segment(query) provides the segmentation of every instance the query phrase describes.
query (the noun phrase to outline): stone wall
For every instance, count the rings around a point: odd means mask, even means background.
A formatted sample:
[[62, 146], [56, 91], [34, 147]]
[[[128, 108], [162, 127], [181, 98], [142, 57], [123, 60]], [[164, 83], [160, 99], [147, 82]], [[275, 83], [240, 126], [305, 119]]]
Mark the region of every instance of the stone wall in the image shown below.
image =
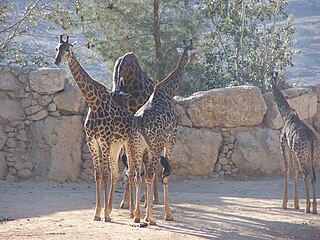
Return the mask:
[[[83, 97], [71, 78], [68, 82], [65, 70], [58, 68], [44, 68], [40, 69], [24, 68], [14, 65], [0, 65], [0, 179], [11, 181], [29, 179], [38, 179], [60, 181], [93, 180], [93, 173], [91, 156], [86, 145], [83, 123], [87, 111], [87, 107]], [[270, 93], [262, 95], [258, 88], [249, 86], [242, 86], [233, 88], [217, 89], [204, 92], [198, 92], [187, 98], [175, 97], [175, 108], [179, 123], [178, 130], [177, 142], [171, 157], [172, 171], [173, 176], [205, 176], [209, 175], [219, 177], [228, 175], [269, 176], [283, 174], [283, 162], [279, 144], [279, 130], [283, 124], [278, 110]], [[320, 89], [292, 89], [285, 92], [290, 104], [296, 109], [300, 117], [313, 127], [316, 131], [320, 131]]]

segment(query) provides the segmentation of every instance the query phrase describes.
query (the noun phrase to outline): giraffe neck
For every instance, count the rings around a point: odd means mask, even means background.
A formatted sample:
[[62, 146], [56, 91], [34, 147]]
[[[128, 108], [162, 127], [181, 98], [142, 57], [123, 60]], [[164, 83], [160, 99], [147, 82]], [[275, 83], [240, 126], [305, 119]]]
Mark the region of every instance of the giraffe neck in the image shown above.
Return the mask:
[[278, 107], [280, 113], [282, 117], [285, 122], [289, 120], [292, 115], [293, 111], [276, 83], [272, 82], [272, 90], [275, 101]]
[[[67, 59], [68, 65], [70, 69], [72, 75], [76, 83], [86, 100], [90, 107], [94, 109], [99, 106], [104, 102], [102, 101], [109, 101], [107, 100], [111, 98], [107, 98], [104, 96], [109, 96], [110, 95], [106, 86], [93, 79], [82, 67], [79, 62], [71, 51], [68, 54]], [[102, 97], [103, 94], [104, 97]]]
[[178, 62], [177, 66], [167, 77], [157, 84], [155, 85], [154, 90], [154, 94], [158, 91], [162, 91], [167, 97], [172, 98], [174, 97], [179, 86], [179, 84], [183, 78], [185, 71], [186, 66], [188, 63], [188, 49], [185, 49], [182, 54]]

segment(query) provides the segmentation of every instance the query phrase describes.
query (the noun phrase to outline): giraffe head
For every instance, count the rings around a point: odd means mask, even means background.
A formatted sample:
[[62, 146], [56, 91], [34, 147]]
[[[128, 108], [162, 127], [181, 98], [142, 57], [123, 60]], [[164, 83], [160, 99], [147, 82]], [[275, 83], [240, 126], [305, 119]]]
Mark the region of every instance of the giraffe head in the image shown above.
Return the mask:
[[273, 71], [271, 81], [272, 84], [277, 85], [278, 85], [278, 75], [279, 75], [278, 71]]
[[73, 46], [73, 44], [70, 44], [69, 41], [69, 36], [66, 37], [66, 41], [63, 41], [63, 35], [60, 35], [60, 39], [58, 44], [56, 48], [57, 53], [55, 58], [54, 59], [54, 64], [57, 66], [61, 65], [60, 64], [69, 53], [70, 53]]
[[182, 53], [181, 59], [182, 61], [181, 63], [186, 65], [186, 64], [190, 63], [194, 64], [192, 63], [196, 62], [195, 56], [198, 51], [198, 50], [193, 47], [193, 43], [191, 38], [188, 45], [185, 40], [183, 40], [183, 44], [184, 44], [183, 48], [177, 51], [181, 51]]

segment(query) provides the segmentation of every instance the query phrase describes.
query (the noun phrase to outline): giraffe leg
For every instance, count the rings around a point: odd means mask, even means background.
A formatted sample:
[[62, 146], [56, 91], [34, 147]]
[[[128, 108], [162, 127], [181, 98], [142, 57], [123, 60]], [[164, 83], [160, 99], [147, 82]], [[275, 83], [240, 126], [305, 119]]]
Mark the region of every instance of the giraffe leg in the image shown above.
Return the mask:
[[[129, 196], [129, 204], [130, 214], [130, 218], [134, 218], [134, 199], [133, 194], [134, 194], [133, 190], [134, 172], [134, 166], [133, 162], [131, 148], [130, 150], [127, 146], [126, 150], [127, 149], [130, 151], [127, 151], [128, 156], [127, 161], [127, 166], [129, 173], [129, 177], [126, 186], [127, 195]], [[128, 185], [128, 190], [127, 188]]]
[[313, 191], [313, 201], [312, 208], [313, 206], [312, 212], [313, 214], [317, 214], [317, 206], [316, 191], [316, 176], [314, 168], [313, 171], [312, 183]]
[[153, 221], [152, 207], [153, 207], [151, 199], [152, 191], [152, 185], [154, 178], [153, 176], [145, 176], [146, 188], [146, 212], [145, 221], [152, 225], [156, 224], [154, 220]]
[[108, 184], [109, 174], [108, 169], [104, 168], [103, 180], [104, 186], [103, 185], [104, 193], [104, 217], [103, 221], [106, 222], [110, 222], [111, 220], [110, 216], [110, 212], [108, 208]]
[[304, 178], [305, 183], [306, 187], [306, 208], [305, 212], [307, 213], [311, 213], [310, 208], [311, 208], [310, 195], [309, 185], [310, 183], [310, 176], [308, 175], [307, 174]]
[[320, 161], [319, 152], [319, 142], [317, 141], [315, 141], [313, 147], [312, 162], [312, 179], [313, 195], [312, 213], [315, 214], [317, 214], [317, 205], [316, 188], [316, 169], [318, 169], [319, 159]]
[[146, 173], [145, 173], [146, 193], [146, 200], [147, 204], [146, 211], [145, 221], [149, 223], [149, 225], [155, 225], [156, 223], [153, 218], [153, 214], [152, 212], [153, 206], [151, 198], [152, 194], [152, 184], [154, 180], [154, 177], [155, 167], [158, 161], [158, 157], [156, 155], [152, 155], [154, 156], [151, 156], [147, 166], [145, 166]]
[[141, 175], [139, 169], [137, 169], [136, 172], [135, 177], [136, 193], [136, 206], [134, 212], [134, 222], [136, 223], [140, 223], [140, 192], [142, 179], [141, 181]]
[[300, 209], [299, 203], [298, 190], [298, 174], [299, 176], [298, 161], [296, 157], [295, 156], [294, 163], [293, 171], [294, 185], [294, 205], [295, 209]]
[[99, 146], [96, 140], [92, 137], [89, 137], [88, 135], [88, 147], [89, 149], [93, 160], [94, 174], [96, 186], [96, 202], [95, 213], [93, 219], [95, 221], [100, 221], [101, 219], [101, 209], [102, 211], [101, 204], [101, 189], [102, 175], [100, 166], [99, 147]]
[[155, 205], [159, 204], [159, 196], [158, 183], [158, 179], [157, 174], [155, 174], [153, 184], [154, 188], [153, 191], [154, 189], [153, 194], [153, 204], [157, 204]]
[[[112, 147], [110, 150], [110, 160], [109, 164], [111, 171], [111, 182], [109, 195], [107, 207], [105, 207], [105, 219], [103, 219], [107, 222], [111, 221], [110, 215], [112, 210], [114, 194], [118, 180], [120, 176], [119, 171], [118, 158], [120, 150], [121, 150], [119, 146], [115, 146], [117, 147]], [[107, 209], [107, 213], [106, 215], [106, 211]]]
[[165, 157], [161, 157], [161, 163], [163, 167], [162, 176], [163, 180], [164, 196], [164, 211], [165, 215], [164, 216], [164, 220], [171, 221], [173, 221], [173, 217], [169, 206], [169, 202], [168, 198], [169, 194], [168, 192], [169, 180], [170, 170], [171, 172], [171, 167], [169, 162], [169, 158], [173, 149], [176, 137], [176, 131], [172, 134], [169, 142], [167, 146], [166, 148], [165, 146]]
[[130, 190], [129, 184], [131, 184], [127, 181], [126, 180], [125, 189], [123, 194], [123, 198], [120, 204], [120, 208], [123, 209], [128, 209], [129, 207], [129, 202], [130, 192], [129, 188]]
[[164, 195], [164, 210], [165, 214], [164, 216], [164, 220], [171, 221], [173, 221], [173, 219], [171, 211], [169, 206], [168, 195], [169, 176], [167, 176], [163, 178]]
[[288, 197], [288, 192], [289, 174], [290, 164], [291, 154], [290, 150], [287, 144], [283, 138], [280, 138], [281, 148], [283, 154], [284, 160], [285, 171], [284, 182], [284, 194], [282, 207], [284, 210], [287, 209]]
[[133, 172], [132, 175], [130, 172], [130, 175], [128, 184], [128, 188], [129, 194], [127, 195], [130, 195], [129, 201], [130, 217], [130, 218], [134, 218], [134, 200], [133, 193], [134, 195], [133, 190], [134, 192], [133, 187], [134, 176]]
[[[129, 183], [127, 180], [125, 183], [125, 189], [123, 194], [123, 198], [120, 204], [120, 208], [122, 209], [126, 209], [129, 208], [129, 202], [130, 198], [129, 200], [130, 195], [128, 194], [130, 194], [129, 187]], [[125, 165], [125, 169], [124, 171], [128, 170], [128, 160], [126, 154], [123, 152], [122, 151], [121, 159], [124, 165]]]
[[[142, 155], [139, 148], [136, 146], [141, 146], [139, 139], [140, 138], [134, 135], [132, 136], [131, 136], [127, 147], [128, 153], [128, 165], [130, 173], [129, 176], [131, 188], [130, 193], [130, 209], [131, 217], [133, 214], [134, 222], [139, 224], [140, 220], [140, 200], [141, 178], [141, 171]], [[132, 179], [134, 178], [136, 189], [136, 197], [135, 202], [136, 200], [135, 209], [134, 207], [133, 194], [132, 183]]]

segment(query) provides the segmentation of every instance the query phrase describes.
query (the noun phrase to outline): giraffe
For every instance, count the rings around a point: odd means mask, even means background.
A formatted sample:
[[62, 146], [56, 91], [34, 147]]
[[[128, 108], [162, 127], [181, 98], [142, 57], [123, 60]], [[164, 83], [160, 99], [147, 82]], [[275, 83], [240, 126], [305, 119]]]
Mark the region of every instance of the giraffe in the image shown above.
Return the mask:
[[311, 202], [310, 201], [309, 184], [311, 179], [313, 190], [313, 194], [312, 213], [317, 214], [316, 189], [316, 164], [319, 159], [319, 142], [315, 134], [298, 116], [295, 110], [291, 108], [279, 88], [277, 83], [278, 73], [274, 72], [271, 80], [273, 96], [278, 107], [284, 122], [284, 126], [281, 131], [280, 138], [281, 149], [284, 157], [285, 171], [285, 188], [283, 202], [283, 209], [287, 209], [288, 197], [288, 187], [290, 163], [293, 159], [294, 183], [294, 208], [299, 209], [298, 187], [298, 183], [299, 165], [306, 185], [306, 212], [310, 213]]
[[[149, 98], [152, 93], [154, 85], [153, 81], [151, 81], [143, 71], [140, 66], [139, 62], [133, 52], [130, 52], [118, 58], [115, 64], [113, 74], [113, 91], [117, 90], [129, 94], [129, 98], [120, 98], [126, 100], [120, 104], [125, 107], [134, 114]], [[129, 201], [128, 182], [126, 182], [125, 190], [123, 195], [123, 199], [120, 205], [120, 208], [129, 208]], [[153, 202], [157, 205], [159, 202], [158, 184], [157, 175], [155, 175], [154, 182], [154, 192]], [[167, 175], [170, 170], [170, 166], [167, 160], [161, 155], [161, 163], [164, 168], [163, 172]], [[126, 168], [125, 171], [127, 170], [127, 160], [126, 156], [123, 151], [121, 158]], [[146, 157], [146, 154], [143, 156]]]
[[[73, 53], [72, 50], [73, 45], [69, 43], [69, 36], [64, 42], [63, 35], [60, 35], [60, 41], [56, 48], [57, 53], [53, 64], [58, 65], [64, 60], [66, 60], [75, 81], [86, 100], [89, 106], [89, 110], [84, 124], [86, 133], [88, 146], [92, 156], [96, 186], [96, 206], [93, 220], [97, 221], [101, 221], [101, 189], [100, 191], [102, 180], [104, 185], [104, 221], [107, 222], [111, 221], [110, 214], [112, 210], [112, 204], [114, 192], [119, 177], [118, 156], [120, 151], [123, 146], [127, 144], [127, 139], [133, 114], [128, 111], [115, 102], [112, 98], [113, 94], [109, 92], [105, 85], [93, 79], [82, 67]], [[111, 181], [109, 197], [108, 196], [108, 189], [109, 167], [111, 171]], [[100, 162], [99, 149], [101, 150], [103, 166], [101, 171]]]
[[[186, 45], [179, 60], [176, 68], [163, 80], [155, 85], [152, 94], [147, 101], [135, 114], [132, 124], [132, 128], [129, 137], [128, 149], [127, 150], [130, 175], [129, 179], [130, 199], [130, 210], [134, 217], [134, 222], [140, 222], [140, 188], [141, 184], [140, 169], [143, 161], [145, 168], [145, 179], [147, 191], [146, 196], [146, 215], [145, 220], [151, 224], [155, 224], [152, 213], [151, 194], [151, 188], [154, 176], [155, 167], [164, 148], [164, 156], [169, 159], [176, 139], [177, 129], [177, 123], [172, 99], [178, 87], [179, 83], [183, 78], [185, 72], [185, 68], [189, 61], [189, 51], [193, 49], [192, 44], [190, 40], [190, 45]], [[164, 210], [165, 214], [164, 219], [169, 221], [173, 219], [169, 205], [168, 198], [168, 191], [169, 175], [163, 175], [164, 191]], [[134, 209], [132, 185], [133, 177], [136, 185], [136, 208]], [[143, 154], [146, 149], [149, 157], [143, 159]]]

